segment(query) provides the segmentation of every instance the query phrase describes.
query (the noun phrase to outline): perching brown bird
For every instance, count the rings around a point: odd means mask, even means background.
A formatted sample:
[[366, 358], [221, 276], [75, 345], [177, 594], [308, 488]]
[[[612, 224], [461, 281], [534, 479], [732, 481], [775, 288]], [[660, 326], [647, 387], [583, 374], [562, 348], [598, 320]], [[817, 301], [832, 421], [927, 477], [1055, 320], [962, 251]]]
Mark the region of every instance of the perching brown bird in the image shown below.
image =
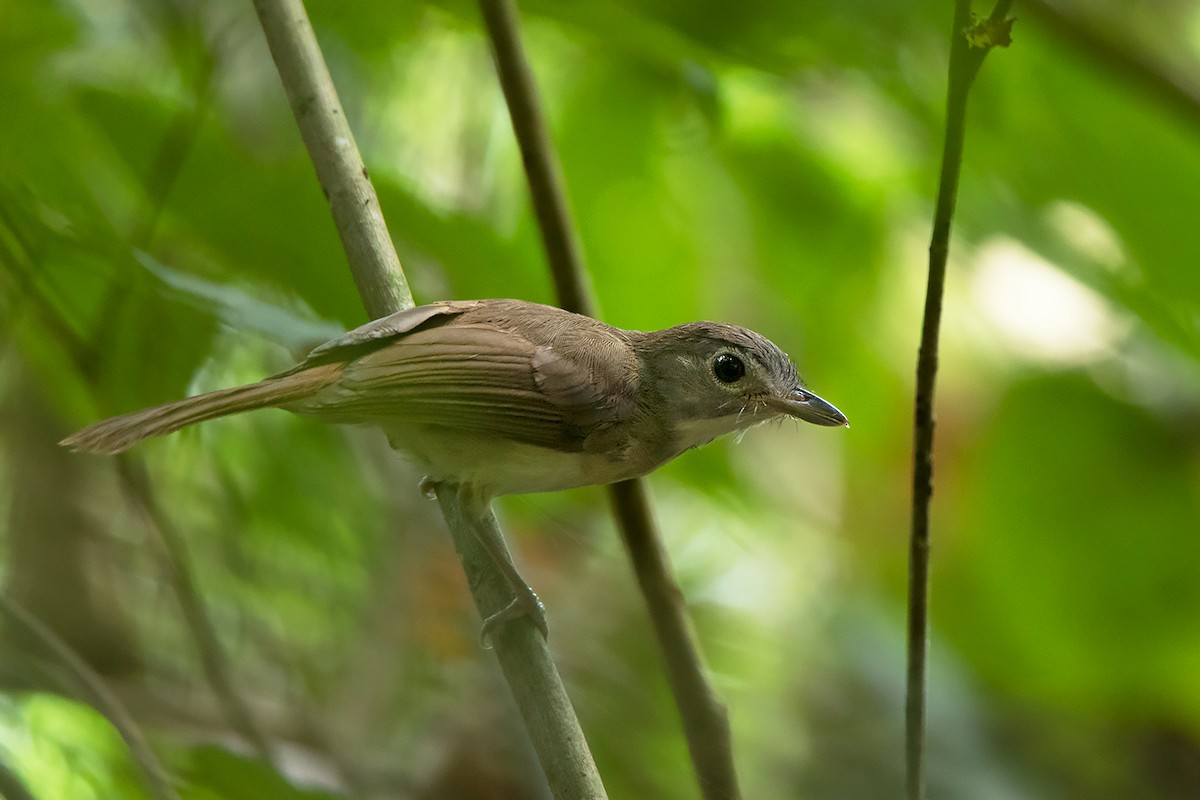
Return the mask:
[[[682, 453], [722, 435], [785, 416], [829, 427], [848, 424], [843, 413], [804, 387], [788, 357], [765, 337], [741, 327], [701, 321], [654, 332], [627, 331], [557, 308], [516, 300], [443, 301], [406, 310], [367, 324], [316, 348], [298, 366], [253, 384], [211, 392], [109, 419], [85, 428], [61, 442], [70, 449], [108, 454], [121, 452], [145, 438], [162, 435], [205, 420], [265, 407], [278, 407], [326, 422], [371, 424], [383, 429], [392, 444], [427, 471], [429, 484], [456, 486], [468, 515], [481, 521], [493, 496], [616, 482], [646, 474]], [[527, 611], [540, 616], [540, 602], [501, 553], [502, 545], [476, 526], [484, 543], [512, 585], [518, 599], [484, 626]]]

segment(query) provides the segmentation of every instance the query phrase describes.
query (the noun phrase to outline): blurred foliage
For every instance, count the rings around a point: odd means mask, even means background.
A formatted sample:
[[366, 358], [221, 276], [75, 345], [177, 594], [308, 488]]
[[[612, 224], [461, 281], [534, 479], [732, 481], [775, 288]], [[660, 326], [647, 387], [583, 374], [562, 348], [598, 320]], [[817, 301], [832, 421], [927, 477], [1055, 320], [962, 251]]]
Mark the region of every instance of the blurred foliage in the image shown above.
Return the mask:
[[[53, 627], [114, 684], [190, 798], [539, 798], [540, 774], [478, 628], [441, 522], [377, 434], [317, 426], [275, 411], [215, 422], [139, 449], [161, 519], [111, 460], [65, 455], [54, 442], [92, 419], [269, 374], [362, 314], [330, 220], [248, 2], [0, 1], [0, 445], [0, 526], [6, 591]], [[852, 430], [759, 429], [683, 457], [651, 479], [658, 515], [716, 681], [731, 710], [747, 797], [861, 798], [899, 796], [911, 385], [941, 124], [950, 4], [530, 0], [522, 5], [527, 43], [549, 110], [595, 288], [609, 321], [643, 329], [708, 317], [751, 325], [792, 351], [813, 387], [849, 414]], [[1013, 48], [989, 56], [972, 96], [943, 342], [936, 483], [930, 797], [1165, 800], [1200, 797], [1200, 277], [1191, 235], [1200, 203], [1200, 5], [1178, 0], [1132, 10], [1125, 3], [1054, 0], [1067, 22], [1020, 3]], [[312, 1], [310, 11], [418, 298], [513, 296], [548, 301], [550, 290], [515, 150], [474, 5]], [[504, 499], [500, 507], [526, 576], [548, 602], [553, 645], [612, 798], [697, 796], [662, 667], [599, 490]], [[8, 639], [1, 659], [0, 758], [37, 798], [144, 797], [135, 767], [114, 731]], [[255, 756], [214, 695], [162, 552], [161, 525], [181, 537], [237, 686], [277, 749], [270, 764]], [[1157, 72], [1194, 98], [1169, 106], [1146, 80]]]

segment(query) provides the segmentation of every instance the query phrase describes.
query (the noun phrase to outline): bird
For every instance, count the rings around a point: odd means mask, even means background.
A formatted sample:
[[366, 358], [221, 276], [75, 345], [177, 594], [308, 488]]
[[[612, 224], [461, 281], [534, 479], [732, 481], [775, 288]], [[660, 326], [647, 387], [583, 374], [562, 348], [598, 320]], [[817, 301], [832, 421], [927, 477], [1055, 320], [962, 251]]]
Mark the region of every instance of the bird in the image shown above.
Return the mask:
[[149, 437], [161, 436], [210, 419], [267, 407], [281, 408], [323, 422], [372, 425], [383, 430], [392, 446], [412, 459], [427, 474], [421, 485], [428, 492], [454, 490], [481, 540], [514, 591], [514, 601], [484, 622], [485, 632], [507, 619], [527, 613], [546, 632], [542, 603], [508, 559], [502, 542], [483, 522], [493, 497], [612, 483], [645, 475], [686, 451], [722, 436], [768, 421], [788, 417], [823, 426], [849, 426], [844, 413], [805, 387], [789, 357], [767, 338], [749, 329], [719, 322], [693, 322], [657, 331], [629, 331], [559, 308], [516, 299], [436, 301], [379, 318], [315, 348], [296, 366], [251, 384], [209, 392], [100, 421], [61, 441], [70, 450], [116, 455]]

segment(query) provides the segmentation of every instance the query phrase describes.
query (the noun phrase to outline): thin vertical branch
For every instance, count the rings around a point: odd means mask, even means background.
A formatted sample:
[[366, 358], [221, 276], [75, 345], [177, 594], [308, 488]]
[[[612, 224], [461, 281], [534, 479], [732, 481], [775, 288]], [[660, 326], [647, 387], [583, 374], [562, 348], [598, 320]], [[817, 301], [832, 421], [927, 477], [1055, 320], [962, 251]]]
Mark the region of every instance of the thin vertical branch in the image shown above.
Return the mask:
[[594, 316], [595, 311], [577, 235], [571, 219], [560, 168], [537, 93], [535, 80], [525, 55], [520, 35], [518, 15], [512, 0], [480, 0], [480, 6], [493, 51], [499, 80], [504, 94], [527, 176], [531, 198], [560, 307], [577, 313]]
[[731, 730], [727, 710], [708, 680], [706, 669], [691, 629], [682, 592], [678, 586], [656, 527], [643, 481], [633, 480], [614, 484], [610, 489], [610, 500], [621, 529], [639, 586], [650, 610], [650, 614], [668, 669], [668, 679], [683, 722], [691, 759], [703, 797], [709, 800], [736, 800], [740, 795], [734, 760]]
[[906, 696], [906, 783], [908, 800], [922, 800], [925, 796], [925, 753], [929, 572], [930, 550], [929, 519], [933, 487], [934, 406], [940, 327], [951, 226], [956, 200], [963, 150], [966, 108], [970, 86], [991, 46], [1007, 46], [1009, 22], [1005, 21], [1013, 0], [998, 0], [988, 20], [973, 24], [968, 0], [956, 0], [950, 51], [944, 144], [931, 240], [924, 312], [917, 366], [914, 414], [913, 497], [909, 559], [907, 691]]
[[[610, 486], [610, 501], [667, 665], [667, 677], [681, 716], [695, 775], [706, 800], [736, 800], [739, 796], [728, 713], [710, 683], [687, 617], [685, 604], [655, 524], [642, 480], [631, 480]], [[531, 196], [561, 307], [581, 313], [594, 314], [585, 268], [565, 196], [561, 172], [536, 89], [536, 85], [521, 43], [517, 13], [512, 0], [480, 0], [499, 76], [526, 171]]]
[[106, 717], [126, 743], [134, 762], [143, 774], [149, 794], [155, 800], [178, 800], [178, 796], [164, 767], [148, 744], [144, 736], [128, 711], [114, 693], [110, 691], [102, 678], [65, 642], [52, 630], [21, 605], [6, 595], [0, 593], [0, 609], [31, 640], [40, 644], [50, 657], [87, 697], [88, 701]]
[[[266, 38], [305, 142], [341, 233], [351, 268], [368, 313], [375, 318], [412, 306], [412, 298], [374, 194], [301, 0], [254, 0]], [[602, 800], [607, 796], [544, 637], [527, 618], [502, 626], [492, 637], [492, 645], [515, 698], [553, 795], [560, 800]], [[442, 492], [438, 498], [466, 573], [468, 585], [481, 614], [486, 618], [506, 606], [511, 595], [501, 575], [476, 536], [452, 492]], [[489, 512], [487, 524], [496, 524]]]

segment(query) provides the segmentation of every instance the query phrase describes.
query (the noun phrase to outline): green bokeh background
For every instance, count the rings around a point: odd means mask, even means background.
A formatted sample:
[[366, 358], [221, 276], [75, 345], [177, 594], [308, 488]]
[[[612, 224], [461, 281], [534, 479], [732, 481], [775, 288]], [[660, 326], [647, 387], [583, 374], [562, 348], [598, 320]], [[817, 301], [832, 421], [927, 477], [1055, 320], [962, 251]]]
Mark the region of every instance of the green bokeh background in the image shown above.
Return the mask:
[[[127, 467], [148, 471], [157, 522], [111, 460], [65, 454], [54, 442], [89, 420], [272, 373], [364, 315], [249, 2], [0, 1], [0, 539], [5, 591], [57, 631], [115, 688], [190, 798], [540, 798], [545, 789], [491, 655], [477, 647], [477, 624], [449, 540], [413, 473], [373, 432], [327, 428], [273, 411], [217, 422], [138, 448]], [[792, 353], [811, 386], [850, 416], [850, 431], [776, 424], [686, 455], [649, 479], [655, 508], [717, 687], [730, 710], [744, 792], [755, 799], [900, 797], [911, 396], [928, 235], [940, 150], [951, 3], [531, 1], [520, 6], [595, 290], [607, 321], [644, 330], [707, 317], [753, 326]], [[1200, 264], [1200, 5], [1180, 0], [1144, 5], [1054, 0], [1069, 21], [1019, 2], [1013, 47], [990, 54], [973, 91], [949, 282], [938, 398], [930, 698], [930, 798], [1194, 800], [1200, 793]], [[549, 302], [552, 294], [514, 145], [475, 5], [313, 1], [308, 6], [418, 300], [510, 296]], [[499, 508], [525, 574], [548, 604], [551, 643], [612, 798], [697, 797], [662, 665], [600, 489], [504, 499]], [[121, 739], [13, 629], [0, 654], [0, 762], [38, 798], [146, 797]], [[256, 760], [231, 728], [204, 676], [154, 530], [165, 523], [179, 533], [239, 688], [282, 753], [274, 766]], [[1165, 94], [1135, 63], [1174, 80], [1183, 93]]]

